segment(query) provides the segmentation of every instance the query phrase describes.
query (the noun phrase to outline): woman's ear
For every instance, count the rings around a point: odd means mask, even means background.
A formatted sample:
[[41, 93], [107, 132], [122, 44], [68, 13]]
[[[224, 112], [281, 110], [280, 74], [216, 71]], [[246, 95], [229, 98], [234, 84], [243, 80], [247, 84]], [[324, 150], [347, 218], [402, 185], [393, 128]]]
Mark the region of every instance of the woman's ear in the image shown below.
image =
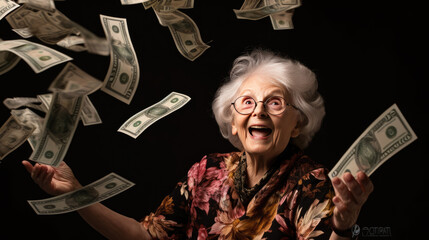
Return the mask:
[[294, 138], [298, 137], [300, 134], [301, 129], [300, 128], [299, 124], [297, 124], [297, 127], [296, 125], [294, 129], [293, 129], [291, 133], [291, 137]]
[[231, 131], [232, 135], [237, 135], [237, 133], [238, 131], [234, 122], [234, 118], [231, 122]]
[[291, 133], [291, 137], [294, 138], [295, 138], [299, 136], [301, 132], [301, 127], [302, 123], [299, 119], [299, 121], [297, 121], [296, 125], [292, 131]]

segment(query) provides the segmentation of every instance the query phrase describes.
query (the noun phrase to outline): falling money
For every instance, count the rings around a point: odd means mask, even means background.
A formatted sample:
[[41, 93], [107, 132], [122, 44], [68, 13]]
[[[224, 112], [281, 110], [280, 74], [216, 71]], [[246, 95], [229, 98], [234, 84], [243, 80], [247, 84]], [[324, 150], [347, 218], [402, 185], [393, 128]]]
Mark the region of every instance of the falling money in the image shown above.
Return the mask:
[[111, 45], [110, 52], [111, 59], [108, 71], [102, 86], [101, 90], [118, 99], [130, 105], [130, 103], [136, 91], [139, 82], [140, 72], [138, 61], [128, 32], [127, 21], [123, 18], [117, 18], [103, 15], [99, 15], [107, 38]]
[[39, 73], [49, 68], [61, 63], [72, 60], [72, 58], [53, 49], [40, 44], [21, 39], [19, 40], [14, 40], [0, 41], [0, 51], [8, 51], [13, 53], [20, 57], [33, 69], [35, 73]]
[[128, 135], [134, 138], [136, 138], [147, 128], [152, 124], [162, 118], [184, 106], [191, 98], [185, 95], [180, 93], [173, 92], [159, 102], [139, 112], [127, 120], [118, 130], [118, 131]]
[[39, 215], [51, 215], [67, 213], [86, 207], [95, 203], [100, 202], [116, 195], [126, 190], [135, 185], [135, 184], [125, 179], [114, 173], [111, 173], [106, 176], [78, 190], [60, 195], [51, 198], [39, 200], [28, 200], [28, 202], [35, 212]]

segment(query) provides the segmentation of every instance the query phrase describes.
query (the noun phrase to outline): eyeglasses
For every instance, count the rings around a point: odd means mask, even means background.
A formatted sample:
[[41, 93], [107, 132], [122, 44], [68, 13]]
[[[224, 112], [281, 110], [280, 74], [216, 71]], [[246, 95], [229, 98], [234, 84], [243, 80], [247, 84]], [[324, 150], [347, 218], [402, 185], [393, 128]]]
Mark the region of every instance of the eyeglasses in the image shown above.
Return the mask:
[[297, 107], [291, 104], [287, 103], [286, 102], [284, 98], [279, 96], [273, 96], [264, 101], [257, 101], [252, 98], [253, 97], [247, 96], [240, 96], [232, 103], [231, 103], [234, 107], [234, 108], [239, 114], [246, 115], [250, 114], [256, 109], [257, 105], [258, 102], [262, 102], [264, 107], [269, 114], [274, 115], [278, 115], [284, 112], [288, 106], [290, 106], [298, 110], [299, 110]]

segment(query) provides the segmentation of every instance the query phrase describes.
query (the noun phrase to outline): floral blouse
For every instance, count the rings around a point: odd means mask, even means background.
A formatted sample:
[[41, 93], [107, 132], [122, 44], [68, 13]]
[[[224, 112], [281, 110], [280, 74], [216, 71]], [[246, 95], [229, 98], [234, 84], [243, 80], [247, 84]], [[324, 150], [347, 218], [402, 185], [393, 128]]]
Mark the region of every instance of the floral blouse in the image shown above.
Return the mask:
[[144, 218], [141, 223], [148, 231], [154, 239], [253, 239], [328, 239], [331, 233], [330, 220], [334, 206], [332, 200], [334, 193], [331, 183], [327, 175], [327, 169], [312, 160], [297, 148], [288, 146], [284, 153], [280, 155], [277, 167], [266, 182], [253, 197], [245, 207], [241, 201], [233, 178], [238, 172], [240, 160], [244, 153], [235, 152], [224, 154], [215, 153], [205, 156], [191, 167], [186, 178], [177, 184], [176, 188], [167, 196], [163, 200], [157, 210]]

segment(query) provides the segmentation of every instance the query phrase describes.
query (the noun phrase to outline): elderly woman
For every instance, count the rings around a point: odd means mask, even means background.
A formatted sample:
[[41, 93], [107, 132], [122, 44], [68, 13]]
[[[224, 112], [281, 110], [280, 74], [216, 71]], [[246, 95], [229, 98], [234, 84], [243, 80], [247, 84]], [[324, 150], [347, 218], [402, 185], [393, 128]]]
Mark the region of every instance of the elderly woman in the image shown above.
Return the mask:
[[[124, 216], [109, 209], [99, 202], [77, 211], [94, 228], [109, 239], [293, 239], [349, 239], [352, 234], [351, 227], [355, 224], [362, 206], [374, 188], [366, 174], [360, 172], [355, 177], [348, 173], [341, 178], [334, 178], [331, 182], [327, 176], [328, 170], [320, 164], [311, 159], [302, 152], [319, 128], [325, 113], [323, 100], [317, 91], [317, 83], [314, 73], [298, 62], [277, 55], [269, 51], [257, 49], [236, 59], [230, 74], [230, 79], [218, 91], [213, 104], [213, 111], [223, 136], [241, 151], [231, 153], [207, 155], [192, 166], [187, 175], [163, 201], [155, 212], [139, 221]], [[57, 168], [36, 163], [34, 166], [27, 161], [22, 162], [38, 185], [48, 193], [55, 195], [65, 193], [82, 187], [74, 176], [70, 168], [64, 162]]]

